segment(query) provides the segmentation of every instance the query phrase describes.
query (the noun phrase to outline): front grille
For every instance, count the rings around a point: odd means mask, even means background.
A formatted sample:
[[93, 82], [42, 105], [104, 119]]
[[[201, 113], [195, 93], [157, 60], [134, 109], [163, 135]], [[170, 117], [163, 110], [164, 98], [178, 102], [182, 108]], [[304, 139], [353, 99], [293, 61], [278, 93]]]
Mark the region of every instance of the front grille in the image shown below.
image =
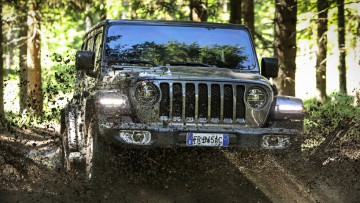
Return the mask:
[[202, 82], [161, 82], [159, 86], [163, 97], [161, 98], [159, 115], [161, 120], [167, 120], [175, 122], [201, 122], [224, 123], [231, 123], [244, 122], [245, 118], [245, 109], [244, 96], [245, 86], [237, 84]]

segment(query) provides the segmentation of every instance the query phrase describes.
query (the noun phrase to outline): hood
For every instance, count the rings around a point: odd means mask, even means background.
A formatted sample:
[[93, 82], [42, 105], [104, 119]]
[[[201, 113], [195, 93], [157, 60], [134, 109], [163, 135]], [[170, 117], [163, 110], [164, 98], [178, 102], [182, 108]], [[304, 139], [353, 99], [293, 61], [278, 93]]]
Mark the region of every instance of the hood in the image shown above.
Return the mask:
[[124, 79], [124, 77], [128, 78], [151, 80], [161, 80], [184, 81], [208, 81], [225, 82], [229, 82], [260, 83], [266, 85], [270, 85], [269, 81], [264, 77], [257, 73], [246, 72], [248, 73], [234, 71], [230, 69], [223, 68], [209, 67], [178, 66], [172, 66], [170, 67], [165, 67], [143, 68], [135, 67], [127, 68], [115, 69], [111, 71], [106, 76], [111, 77], [113, 82]]

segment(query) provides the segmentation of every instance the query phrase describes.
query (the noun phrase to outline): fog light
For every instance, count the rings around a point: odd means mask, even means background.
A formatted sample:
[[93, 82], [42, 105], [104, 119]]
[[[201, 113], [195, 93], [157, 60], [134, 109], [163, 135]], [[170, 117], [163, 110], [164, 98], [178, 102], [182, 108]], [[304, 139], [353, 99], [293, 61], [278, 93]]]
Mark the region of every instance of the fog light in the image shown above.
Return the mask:
[[133, 136], [133, 140], [136, 142], [141, 142], [145, 139], [144, 134], [145, 133], [139, 132], [134, 132]]
[[290, 136], [286, 135], [265, 135], [262, 137], [262, 141], [261, 144], [262, 148], [267, 149], [284, 149], [289, 147], [290, 145]]
[[144, 145], [149, 145], [151, 141], [151, 133], [148, 131], [139, 131], [122, 130], [119, 134], [120, 138], [127, 143], [131, 144]]

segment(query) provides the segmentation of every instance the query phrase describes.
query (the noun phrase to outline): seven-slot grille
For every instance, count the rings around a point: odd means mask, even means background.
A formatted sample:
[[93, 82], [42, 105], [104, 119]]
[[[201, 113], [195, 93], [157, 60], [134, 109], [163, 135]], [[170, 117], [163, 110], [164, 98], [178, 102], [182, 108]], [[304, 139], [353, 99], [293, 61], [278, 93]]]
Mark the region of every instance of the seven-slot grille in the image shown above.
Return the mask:
[[240, 123], [245, 121], [245, 112], [244, 93], [245, 89], [244, 85], [223, 83], [199, 82], [161, 82], [159, 86], [161, 90], [162, 96], [160, 103], [160, 119], [173, 121], [200, 122], [225, 123]]

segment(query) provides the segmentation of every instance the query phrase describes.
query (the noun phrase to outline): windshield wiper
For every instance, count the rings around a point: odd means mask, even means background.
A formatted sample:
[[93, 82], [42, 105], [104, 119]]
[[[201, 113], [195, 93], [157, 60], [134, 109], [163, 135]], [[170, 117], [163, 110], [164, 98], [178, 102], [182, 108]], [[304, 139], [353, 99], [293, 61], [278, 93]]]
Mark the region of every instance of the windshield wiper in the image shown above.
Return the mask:
[[205, 63], [199, 62], [168, 62], [167, 65], [174, 66], [194, 66], [209, 67], [214, 67], [210, 65]]
[[126, 64], [135, 64], [142, 65], [140, 64], [147, 65], [151, 65], [152, 67], [159, 66], [152, 61], [136, 59], [122, 59], [118, 60], [116, 59], [112, 59], [107, 62], [110, 64], [115, 64], [119, 65]]

